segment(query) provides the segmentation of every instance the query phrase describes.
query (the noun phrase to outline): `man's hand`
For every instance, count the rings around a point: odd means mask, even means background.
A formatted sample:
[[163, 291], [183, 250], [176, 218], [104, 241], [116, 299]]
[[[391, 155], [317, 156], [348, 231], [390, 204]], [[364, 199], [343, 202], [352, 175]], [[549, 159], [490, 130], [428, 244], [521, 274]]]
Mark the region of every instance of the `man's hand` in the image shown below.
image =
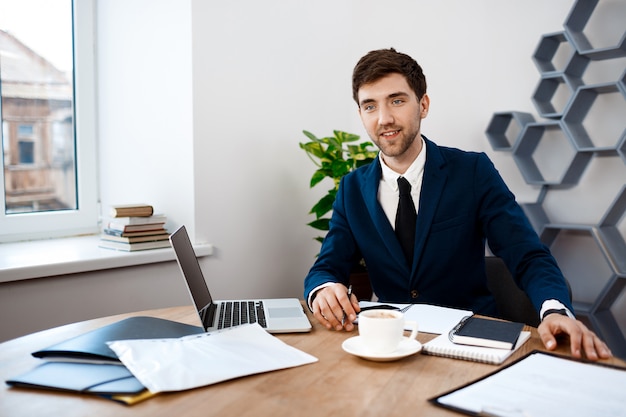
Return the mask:
[[590, 330], [581, 322], [564, 315], [554, 313], [546, 316], [538, 327], [538, 333], [545, 347], [549, 350], [554, 350], [557, 345], [555, 336], [561, 334], [565, 334], [569, 336], [572, 357], [581, 358], [584, 351], [586, 358], [590, 360], [607, 359], [611, 357], [612, 353], [608, 347], [595, 333]]
[[329, 329], [352, 331], [354, 328], [353, 322], [357, 319], [357, 314], [360, 310], [357, 298], [353, 294], [348, 299], [348, 290], [343, 284], [334, 284], [318, 290], [316, 295], [312, 303], [312, 307], [314, 316], [322, 325]]

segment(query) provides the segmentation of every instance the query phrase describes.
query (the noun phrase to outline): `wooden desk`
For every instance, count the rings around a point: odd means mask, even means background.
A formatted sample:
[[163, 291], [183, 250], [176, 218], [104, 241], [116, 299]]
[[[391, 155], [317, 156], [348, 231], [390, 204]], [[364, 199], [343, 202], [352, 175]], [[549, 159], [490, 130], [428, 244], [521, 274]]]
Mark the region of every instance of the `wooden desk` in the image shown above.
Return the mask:
[[[314, 327], [311, 333], [278, 335], [283, 341], [317, 357], [319, 362], [309, 365], [252, 376], [183, 392], [161, 394], [133, 406], [126, 406], [94, 396], [60, 393], [50, 391], [10, 388], [3, 381], [29, 370], [42, 361], [29, 355], [33, 351], [130, 316], [141, 315], [159, 317], [195, 325], [199, 324], [195, 310], [190, 306], [155, 310], [119, 315], [72, 324], [32, 334], [0, 344], [0, 376], [3, 384], [0, 394], [0, 416], [162, 416], [166, 417], [211, 416], [269, 416], [306, 415], [380, 416], [391, 415], [414, 416], [459, 416], [454, 413], [427, 403], [429, 398], [471, 381], [497, 369], [491, 365], [419, 354], [394, 362], [371, 362], [349, 355], [342, 350], [341, 345], [344, 340], [357, 334], [324, 330], [310, 315]], [[505, 363], [507, 363], [534, 349], [543, 349], [536, 330], [531, 328], [532, 338]], [[434, 335], [424, 333], [417, 337], [423, 343], [431, 339]], [[567, 355], [569, 347], [560, 346], [558, 352]], [[607, 361], [624, 367], [624, 362], [618, 359]]]

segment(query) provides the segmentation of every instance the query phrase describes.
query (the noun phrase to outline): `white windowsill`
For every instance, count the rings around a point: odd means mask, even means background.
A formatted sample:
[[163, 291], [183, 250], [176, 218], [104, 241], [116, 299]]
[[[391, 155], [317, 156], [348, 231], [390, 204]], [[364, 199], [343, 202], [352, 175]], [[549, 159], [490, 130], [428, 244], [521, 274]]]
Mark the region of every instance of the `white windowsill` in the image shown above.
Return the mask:
[[[98, 247], [99, 235], [84, 236], [56, 239], [0, 244], [0, 283], [52, 276], [100, 270], [170, 261], [175, 259], [173, 248], [158, 249], [130, 252], [111, 250]], [[194, 244], [194, 249], [198, 257], [212, 255], [212, 245], [206, 243]]]

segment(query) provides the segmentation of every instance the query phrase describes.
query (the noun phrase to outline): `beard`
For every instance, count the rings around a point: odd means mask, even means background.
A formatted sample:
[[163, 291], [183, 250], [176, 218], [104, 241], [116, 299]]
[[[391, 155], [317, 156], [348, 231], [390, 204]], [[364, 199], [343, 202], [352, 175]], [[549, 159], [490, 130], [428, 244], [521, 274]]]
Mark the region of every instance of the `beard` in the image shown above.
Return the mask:
[[374, 143], [380, 150], [384, 156], [395, 158], [404, 154], [413, 144], [419, 134], [419, 122], [416, 127], [408, 131], [397, 129], [384, 128], [380, 130], [383, 131], [398, 130], [398, 136], [392, 140], [387, 140], [378, 132], [368, 134]]

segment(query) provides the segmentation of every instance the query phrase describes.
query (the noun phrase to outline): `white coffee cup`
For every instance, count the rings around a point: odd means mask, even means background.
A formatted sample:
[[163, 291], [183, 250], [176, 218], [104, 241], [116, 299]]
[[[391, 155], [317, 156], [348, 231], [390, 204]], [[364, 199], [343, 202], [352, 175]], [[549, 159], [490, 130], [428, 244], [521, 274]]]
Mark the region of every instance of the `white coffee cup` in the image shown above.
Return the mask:
[[414, 321], [409, 321], [405, 320], [404, 314], [399, 311], [380, 309], [365, 310], [359, 314], [358, 322], [359, 334], [367, 351], [376, 354], [386, 354], [396, 351], [404, 336], [404, 328], [411, 329], [410, 339], [416, 339], [418, 332], [418, 323]]

